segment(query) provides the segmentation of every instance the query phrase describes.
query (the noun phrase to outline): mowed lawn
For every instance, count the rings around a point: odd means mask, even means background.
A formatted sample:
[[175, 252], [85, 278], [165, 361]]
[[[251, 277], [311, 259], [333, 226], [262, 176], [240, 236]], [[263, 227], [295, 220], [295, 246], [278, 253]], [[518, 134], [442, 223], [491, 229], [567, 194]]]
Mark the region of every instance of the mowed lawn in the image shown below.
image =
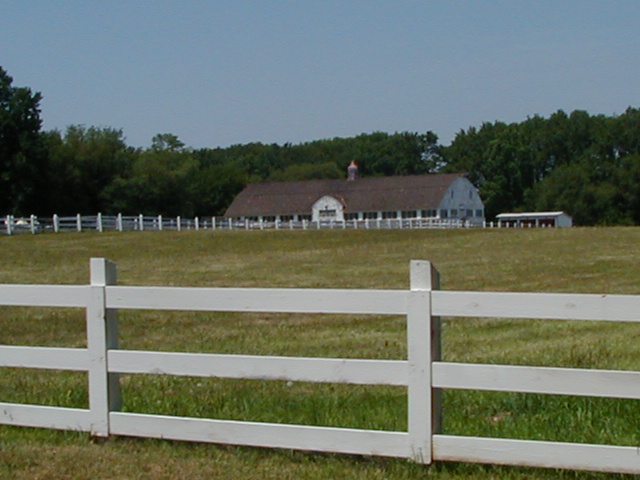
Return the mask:
[[[117, 263], [120, 284], [185, 286], [403, 289], [409, 288], [409, 262], [413, 259], [432, 260], [440, 274], [443, 290], [513, 291], [640, 294], [640, 228], [577, 228], [560, 230], [513, 230], [193, 232], [93, 233], [0, 237], [0, 283], [49, 284], [87, 284], [90, 257], [105, 257]], [[0, 426], [0, 478], [47, 479], [292, 478], [444, 479], [499, 478], [616, 478], [612, 475], [508, 467], [455, 464], [418, 465], [404, 460], [334, 455], [124, 438], [95, 443], [85, 434]], [[127, 349], [348, 358], [406, 359], [406, 327], [402, 317], [121, 311], [120, 316], [121, 346]], [[122, 377], [124, 410], [185, 416], [406, 431], [406, 390], [401, 388], [226, 380], [130, 375]], [[443, 319], [443, 356], [450, 361], [640, 370], [640, 325], [597, 322], [477, 319]], [[480, 392], [444, 392], [444, 433], [640, 446], [640, 406], [634, 401]], [[0, 312], [0, 344], [81, 347], [86, 344], [83, 310], [1, 307]], [[87, 379], [84, 373], [0, 369], [0, 401], [87, 408]]]

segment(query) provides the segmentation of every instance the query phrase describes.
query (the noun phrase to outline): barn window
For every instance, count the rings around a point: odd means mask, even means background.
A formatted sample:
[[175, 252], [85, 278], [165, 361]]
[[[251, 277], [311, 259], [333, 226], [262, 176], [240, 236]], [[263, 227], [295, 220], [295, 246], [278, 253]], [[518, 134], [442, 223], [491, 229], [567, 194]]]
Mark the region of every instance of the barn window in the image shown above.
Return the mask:
[[442, 210], [440, 210], [440, 217], [443, 218], [448, 218], [448, 210], [444, 209]]
[[395, 211], [384, 211], [386, 212], [382, 212], [382, 218], [385, 219], [393, 219], [397, 218], [397, 212]]
[[332, 219], [336, 217], [336, 210], [334, 209], [327, 209], [325, 210], [320, 210], [319, 213], [319, 217], [322, 219]]
[[475, 216], [478, 217], [483, 217], [483, 210], [481, 209], [477, 209], [475, 212]]
[[312, 217], [311, 215], [307, 214], [301, 214], [303, 215], [299, 215], [299, 220], [302, 221], [311, 221]]
[[294, 218], [293, 215], [281, 215], [280, 217], [280, 221], [285, 222], [293, 221]]
[[358, 214], [357, 212], [355, 213], [347, 213], [346, 217], [347, 217], [348, 220], [357, 220], [358, 218]]
[[263, 219], [266, 222], [275, 222], [276, 218], [275, 216], [264, 216]]
[[434, 217], [438, 216], [437, 215], [437, 210], [422, 210], [421, 214], [423, 218]]
[[363, 214], [363, 218], [366, 219], [377, 219], [378, 217], [378, 212], [364, 212]]
[[402, 211], [402, 218], [416, 218], [417, 216], [417, 211], [413, 210], [411, 211]]

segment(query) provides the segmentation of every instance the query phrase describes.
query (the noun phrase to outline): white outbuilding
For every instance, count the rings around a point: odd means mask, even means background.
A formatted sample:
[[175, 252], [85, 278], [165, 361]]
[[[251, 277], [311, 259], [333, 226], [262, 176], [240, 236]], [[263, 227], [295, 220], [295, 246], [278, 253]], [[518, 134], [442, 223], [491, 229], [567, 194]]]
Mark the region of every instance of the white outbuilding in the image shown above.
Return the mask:
[[555, 211], [553, 212], [535, 212], [513, 213], [501, 213], [496, 216], [499, 227], [512, 227], [516, 228], [525, 227], [549, 227], [556, 228], [573, 227], [572, 217], [561, 211]]

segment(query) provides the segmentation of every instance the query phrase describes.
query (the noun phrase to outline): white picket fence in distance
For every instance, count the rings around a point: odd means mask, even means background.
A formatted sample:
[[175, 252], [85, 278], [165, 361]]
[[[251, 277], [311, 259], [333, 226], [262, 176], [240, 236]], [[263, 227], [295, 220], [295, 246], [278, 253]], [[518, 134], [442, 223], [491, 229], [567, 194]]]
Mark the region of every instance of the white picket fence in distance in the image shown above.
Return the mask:
[[[427, 261], [411, 261], [411, 289], [407, 290], [272, 289], [153, 287], [117, 286], [115, 265], [103, 259], [91, 259], [91, 284], [84, 286], [44, 285], [0, 285], [0, 306], [77, 307], [87, 309], [87, 348], [58, 348], [19, 346], [0, 346], [0, 367], [57, 369], [89, 372], [89, 409], [0, 403], [0, 424], [84, 431], [99, 437], [118, 435], [237, 445], [409, 458], [428, 465], [434, 461], [472, 462], [640, 474], [640, 456], [638, 446], [615, 446], [444, 435], [440, 430], [442, 410], [439, 398], [442, 389], [463, 389], [640, 399], [640, 372], [450, 363], [440, 361], [440, 317], [483, 317], [640, 322], [640, 296], [614, 295], [469, 292], [439, 291], [437, 271]], [[118, 348], [118, 309], [395, 315], [407, 316], [408, 360], [333, 359], [129, 351]], [[408, 393], [408, 431], [380, 431], [178, 417], [122, 412], [119, 374], [160, 374], [166, 375], [406, 386]]]
[[121, 214], [110, 216], [99, 214], [95, 215], [79, 215], [64, 217], [56, 215], [46, 218], [33, 215], [29, 217], [16, 217], [9, 215], [4, 218], [4, 228], [0, 228], [0, 234], [13, 235], [23, 233], [95, 232], [116, 231], [156, 231], [171, 230], [175, 231], [192, 230], [293, 230], [358, 229], [371, 230], [468, 228], [475, 226], [460, 219], [418, 218], [378, 219], [331, 221], [284, 221], [242, 220], [219, 217], [200, 217], [191, 218], [136, 215], [137, 216], [125, 216]]

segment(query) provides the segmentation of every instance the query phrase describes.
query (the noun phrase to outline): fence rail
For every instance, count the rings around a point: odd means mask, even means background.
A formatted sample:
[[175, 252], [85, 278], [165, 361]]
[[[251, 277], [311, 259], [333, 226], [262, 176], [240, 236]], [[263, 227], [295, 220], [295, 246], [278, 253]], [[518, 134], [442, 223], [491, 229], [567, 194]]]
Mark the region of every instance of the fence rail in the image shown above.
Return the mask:
[[79, 214], [75, 216], [63, 217], [55, 215], [51, 217], [22, 217], [6, 216], [3, 222], [4, 228], [0, 228], [0, 233], [11, 235], [26, 233], [49, 233], [99, 231], [157, 231], [170, 230], [174, 231], [193, 230], [292, 230], [355, 229], [375, 230], [404, 229], [433, 229], [477, 227], [483, 225], [470, 223], [460, 219], [423, 218], [350, 220], [340, 221], [312, 221], [308, 220], [296, 221], [262, 221], [230, 219], [222, 217], [168, 218], [161, 216], [124, 216], [120, 214], [113, 216], [99, 214], [91, 216]]
[[[405, 290], [233, 289], [161, 287], [117, 287], [115, 265], [103, 259], [92, 259], [90, 286], [0, 285], [0, 305], [63, 307], [85, 307], [87, 314], [87, 348], [65, 348], [0, 346], [0, 367], [50, 369], [89, 372], [89, 409], [0, 403], [0, 424], [84, 431], [100, 437], [119, 435], [228, 444], [409, 458], [427, 464], [433, 461], [458, 461], [630, 473], [640, 473], [640, 457], [637, 446], [615, 446], [444, 435], [441, 430], [439, 392], [444, 389], [483, 390], [636, 399], [640, 399], [640, 372], [451, 363], [440, 361], [439, 316], [531, 318], [640, 322], [640, 296], [611, 295], [507, 293], [438, 291], [438, 274], [428, 261], [411, 261], [411, 289]], [[407, 320], [407, 360], [384, 360], [274, 357], [121, 350], [118, 345], [117, 309], [138, 309], [259, 312], [288, 312], [405, 315]], [[403, 432], [229, 421], [121, 412], [120, 374], [157, 374], [187, 376], [405, 386], [408, 392], [408, 430]]]

